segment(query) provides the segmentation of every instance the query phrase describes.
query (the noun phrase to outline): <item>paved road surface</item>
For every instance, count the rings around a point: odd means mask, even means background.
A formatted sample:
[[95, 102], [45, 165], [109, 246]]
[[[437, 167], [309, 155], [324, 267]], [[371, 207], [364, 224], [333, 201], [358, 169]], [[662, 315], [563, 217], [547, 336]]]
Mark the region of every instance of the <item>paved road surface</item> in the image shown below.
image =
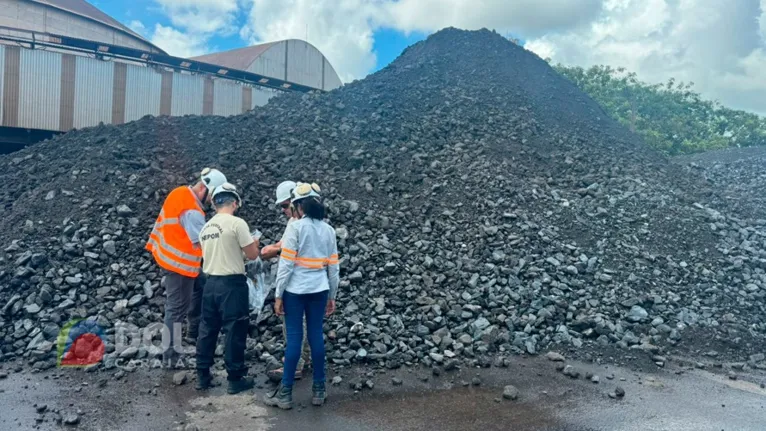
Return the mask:
[[[553, 363], [541, 358], [516, 358], [508, 369], [466, 370], [434, 377], [427, 370], [417, 371], [402, 370], [374, 376], [375, 389], [355, 394], [347, 385], [354, 375], [349, 371], [340, 387], [332, 388], [328, 405], [318, 409], [310, 406], [310, 382], [300, 382], [294, 393], [299, 407], [287, 413], [263, 407], [260, 398], [265, 389], [256, 390], [254, 394], [231, 396], [225, 394], [223, 385], [201, 396], [192, 389], [192, 382], [178, 388], [171, 383], [172, 374], [159, 371], [138, 371], [119, 381], [111, 378], [102, 389], [97, 384], [106, 374], [67, 370], [38, 374], [12, 374], [0, 383], [0, 430], [59, 429], [50, 413], [44, 415], [44, 422], [37, 424], [34, 404], [46, 404], [48, 408], [82, 412], [79, 430], [168, 430], [192, 424], [203, 430], [309, 430], [313, 431], [420, 430], [476, 430], [587, 431], [591, 430], [626, 431], [676, 430], [681, 431], [728, 430], [766, 430], [766, 392], [758, 384], [765, 378], [762, 374], [735, 381], [704, 371], [673, 368], [640, 372], [621, 368], [571, 363], [583, 373], [592, 372], [600, 377], [600, 384], [594, 384], [584, 379], [572, 380], [555, 371]], [[502, 387], [512, 383], [522, 392], [519, 401], [501, 400]], [[626, 390], [626, 397], [620, 401], [607, 396], [618, 384]], [[390, 381], [394, 375], [404, 379], [404, 386], [396, 387]], [[478, 375], [482, 382], [480, 386], [463, 386]], [[157, 383], [157, 396], [150, 393]], [[430, 376], [426, 383], [420, 378]]]

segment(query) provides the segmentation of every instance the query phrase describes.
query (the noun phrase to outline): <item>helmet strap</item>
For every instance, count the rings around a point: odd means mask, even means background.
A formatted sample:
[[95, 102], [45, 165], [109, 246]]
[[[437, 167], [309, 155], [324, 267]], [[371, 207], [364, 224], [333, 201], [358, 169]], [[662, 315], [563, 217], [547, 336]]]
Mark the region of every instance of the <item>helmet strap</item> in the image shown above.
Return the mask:
[[202, 201], [203, 205], [204, 205], [207, 200], [207, 198], [209, 194], [209, 190], [207, 186], [205, 186], [205, 191], [203, 195]]

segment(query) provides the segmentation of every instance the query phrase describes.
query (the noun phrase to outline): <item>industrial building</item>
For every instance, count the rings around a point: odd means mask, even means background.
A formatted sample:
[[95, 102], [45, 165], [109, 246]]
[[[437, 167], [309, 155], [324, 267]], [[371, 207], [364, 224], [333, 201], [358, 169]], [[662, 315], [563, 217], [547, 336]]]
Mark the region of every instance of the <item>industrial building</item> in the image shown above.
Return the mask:
[[82, 0], [0, 0], [0, 35], [13, 36], [24, 36], [31, 33], [44, 35], [49, 34], [61, 35], [108, 44], [140, 49], [145, 51], [165, 53], [141, 36], [120, 23], [87, 2]]
[[285, 40], [200, 56], [191, 59], [219, 65], [234, 69], [243, 70], [292, 82], [327, 91], [341, 86], [340, 79], [332, 66], [320, 51], [305, 41], [297, 40]]
[[320, 51], [306, 42], [299, 40], [279, 41], [187, 59], [172, 56], [84, 0], [0, 0], [0, 145], [24, 145], [68, 130], [106, 124], [120, 124], [136, 120], [148, 115], [235, 115], [265, 104], [272, 97], [286, 91], [329, 91], [340, 86], [341, 82], [333, 67]]

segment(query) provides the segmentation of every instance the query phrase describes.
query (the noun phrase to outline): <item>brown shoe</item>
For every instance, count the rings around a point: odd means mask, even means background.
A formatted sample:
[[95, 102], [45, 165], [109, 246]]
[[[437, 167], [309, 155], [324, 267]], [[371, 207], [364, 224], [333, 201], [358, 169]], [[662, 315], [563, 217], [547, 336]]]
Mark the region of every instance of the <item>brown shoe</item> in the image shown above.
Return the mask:
[[[280, 382], [283, 376], [284, 372], [283, 366], [279, 368], [266, 372], [268, 378], [273, 382]], [[295, 377], [296, 380], [301, 380], [303, 376], [303, 371], [299, 369], [300, 370], [296, 370]]]

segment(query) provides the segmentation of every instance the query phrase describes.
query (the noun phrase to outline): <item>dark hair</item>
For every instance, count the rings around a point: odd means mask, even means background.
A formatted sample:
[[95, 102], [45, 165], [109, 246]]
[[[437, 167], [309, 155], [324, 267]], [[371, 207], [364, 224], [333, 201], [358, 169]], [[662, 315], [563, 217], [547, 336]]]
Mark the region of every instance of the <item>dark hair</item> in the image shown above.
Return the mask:
[[310, 197], [299, 200], [295, 203], [300, 206], [304, 214], [308, 217], [312, 219], [319, 220], [323, 220], [325, 217], [326, 210], [324, 205], [315, 197]]
[[234, 193], [229, 193], [223, 192], [225, 193], [220, 193], [213, 198], [213, 202], [214, 206], [218, 208], [229, 205], [233, 203], [238, 201], [237, 197]]

